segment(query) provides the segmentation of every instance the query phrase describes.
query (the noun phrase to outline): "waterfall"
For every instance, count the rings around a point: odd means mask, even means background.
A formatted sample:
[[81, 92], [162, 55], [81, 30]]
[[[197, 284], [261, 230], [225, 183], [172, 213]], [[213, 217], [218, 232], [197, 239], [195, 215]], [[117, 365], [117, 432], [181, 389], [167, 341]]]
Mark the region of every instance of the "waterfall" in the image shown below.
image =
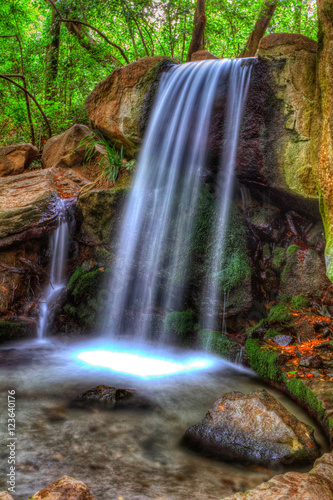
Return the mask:
[[45, 339], [50, 318], [51, 307], [55, 302], [66, 283], [64, 281], [64, 265], [68, 250], [69, 234], [69, 225], [65, 218], [66, 212], [66, 207], [65, 200], [59, 198], [57, 202], [57, 210], [58, 214], [57, 223], [57, 227], [50, 237], [51, 263], [50, 278], [48, 284], [39, 303], [39, 308], [40, 312], [39, 317], [39, 323], [37, 333], [37, 338], [41, 340]]
[[[252, 64], [242, 66], [243, 59], [232, 61], [229, 79], [223, 143], [216, 193], [217, 208], [215, 221], [212, 227], [211, 242], [213, 250], [209, 266], [210, 271], [207, 275], [204, 288], [205, 306], [201, 311], [201, 322], [207, 328], [217, 328], [221, 297], [221, 285], [223, 289], [220, 276], [222, 269], [227, 230], [232, 197], [237, 150], [240, 127], [250, 79]], [[223, 330], [226, 331], [225, 319], [226, 297], [224, 293], [223, 314]]]
[[[184, 306], [186, 276], [191, 258], [190, 251], [193, 228], [197, 214], [199, 194], [209, 155], [208, 138], [218, 92], [222, 89], [228, 94], [227, 123], [221, 168], [226, 176], [219, 176], [220, 190], [217, 201], [219, 215], [216, 222], [216, 240], [223, 239], [228, 211], [230, 200], [239, 126], [249, 77], [249, 65], [242, 60], [210, 60], [174, 66], [163, 75], [144, 139], [132, 188], [126, 205], [119, 237], [119, 243], [110, 286], [111, 297], [110, 316], [106, 322], [114, 335], [131, 332], [142, 338], [149, 333], [151, 314], [160, 310], [182, 310]], [[223, 248], [223, 240], [216, 245], [215, 256], [211, 264], [214, 273]], [[217, 301], [212, 297], [210, 301]]]

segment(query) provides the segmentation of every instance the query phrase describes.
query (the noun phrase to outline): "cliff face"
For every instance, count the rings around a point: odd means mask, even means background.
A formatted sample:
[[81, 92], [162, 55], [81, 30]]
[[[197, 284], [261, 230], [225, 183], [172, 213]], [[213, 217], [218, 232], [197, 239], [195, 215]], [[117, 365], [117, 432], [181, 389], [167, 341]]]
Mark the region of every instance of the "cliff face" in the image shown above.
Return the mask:
[[325, 228], [326, 242], [326, 248], [325, 252], [327, 273], [331, 281], [333, 281], [333, 186], [332, 182], [333, 176], [333, 11], [332, 2], [328, 2], [323, 0], [317, 0], [318, 14], [319, 34], [317, 60], [316, 87], [315, 103], [311, 131], [311, 161], [318, 188], [320, 203], [320, 209]]

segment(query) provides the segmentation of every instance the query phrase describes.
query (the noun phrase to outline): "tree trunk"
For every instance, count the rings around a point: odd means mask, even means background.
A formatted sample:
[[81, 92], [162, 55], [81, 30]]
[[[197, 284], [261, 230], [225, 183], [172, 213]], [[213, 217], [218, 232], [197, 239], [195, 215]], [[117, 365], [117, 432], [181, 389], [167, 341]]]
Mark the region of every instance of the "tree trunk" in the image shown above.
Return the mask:
[[254, 29], [250, 35], [245, 47], [239, 56], [240, 58], [247, 57], [253, 57], [256, 55], [260, 41], [265, 34], [266, 30], [268, 27], [277, 5], [277, 0], [265, 0], [261, 8], [258, 19], [255, 25]]
[[332, 184], [333, 172], [333, 4], [332, 0], [317, 0], [318, 20], [318, 48], [317, 59], [316, 92], [314, 111], [311, 127], [311, 161], [317, 181], [321, 212], [324, 224], [326, 239], [326, 247], [325, 251], [327, 274], [331, 281], [333, 280], [333, 188]]
[[57, 95], [56, 80], [58, 72], [59, 46], [60, 48], [60, 31], [61, 25], [58, 19], [55, 11], [52, 11], [52, 19], [51, 23], [50, 32], [51, 40], [46, 49], [46, 73], [45, 92], [45, 96], [46, 100], [51, 100], [55, 99]]
[[206, 21], [205, 10], [205, 6], [206, 0], [197, 0], [197, 3], [194, 16], [194, 25], [190, 44], [187, 56], [186, 61], [187, 62], [191, 61], [192, 54], [203, 48], [204, 33]]

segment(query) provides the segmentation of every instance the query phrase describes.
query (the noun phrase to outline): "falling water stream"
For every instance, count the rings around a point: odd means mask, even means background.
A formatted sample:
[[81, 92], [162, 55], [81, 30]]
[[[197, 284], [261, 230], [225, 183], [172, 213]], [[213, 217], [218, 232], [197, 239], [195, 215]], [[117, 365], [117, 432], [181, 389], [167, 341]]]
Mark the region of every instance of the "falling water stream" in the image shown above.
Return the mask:
[[69, 237], [69, 225], [65, 218], [66, 207], [65, 200], [60, 197], [57, 202], [57, 211], [58, 215], [57, 222], [57, 227], [50, 237], [51, 265], [49, 282], [39, 302], [39, 307], [40, 311], [38, 328], [37, 333], [37, 337], [40, 341], [45, 340], [50, 319], [50, 314], [51, 308], [59, 296], [66, 283], [64, 279], [64, 269], [65, 259], [67, 258]]
[[[227, 225], [233, 181], [233, 175], [238, 139], [238, 135], [252, 64], [247, 60], [209, 60], [199, 62], [173, 66], [162, 78], [139, 158], [137, 170], [120, 231], [120, 239], [110, 287], [113, 291], [109, 311], [109, 322], [113, 335], [117, 336], [131, 329], [139, 339], [148, 335], [150, 315], [156, 307], [166, 310], [183, 310], [185, 293], [184, 286], [191, 259], [191, 244], [195, 220], [198, 213], [198, 200], [208, 156], [208, 136], [217, 94], [224, 91], [226, 101], [225, 132], [223, 143], [217, 200], [218, 207], [213, 240], [215, 247], [210, 274], [218, 273], [222, 255], [225, 229]], [[209, 295], [209, 301], [216, 308], [219, 300], [217, 286], [206, 279], [205, 293]], [[210, 310], [201, 313], [205, 321], [207, 315], [214, 316], [214, 312]]]

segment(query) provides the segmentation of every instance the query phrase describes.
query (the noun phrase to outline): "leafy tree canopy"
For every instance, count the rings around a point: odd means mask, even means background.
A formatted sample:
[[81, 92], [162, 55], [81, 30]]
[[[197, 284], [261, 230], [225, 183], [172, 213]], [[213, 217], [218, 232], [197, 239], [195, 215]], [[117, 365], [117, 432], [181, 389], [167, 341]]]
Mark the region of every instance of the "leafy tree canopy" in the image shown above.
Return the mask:
[[[74, 123], [87, 123], [84, 107], [84, 99], [98, 82], [103, 79], [117, 67], [142, 57], [163, 54], [185, 61], [192, 34], [196, 0], [3, 0], [0, 4], [0, 75], [8, 75], [32, 94], [43, 109], [52, 127], [53, 133], [60, 133]], [[206, 0], [206, 22], [204, 40], [205, 49], [220, 57], [237, 57], [243, 49], [259, 15], [264, 0]], [[0, 78], [0, 117], [1, 145], [16, 142], [31, 142], [31, 136], [26, 101], [23, 91], [8, 80]], [[312, 0], [279, 0], [267, 32], [297, 32], [316, 39], [317, 27], [316, 3]], [[36, 105], [29, 99], [37, 146], [48, 136], [46, 123]], [[82, 23], [71, 23], [72, 18]]]

